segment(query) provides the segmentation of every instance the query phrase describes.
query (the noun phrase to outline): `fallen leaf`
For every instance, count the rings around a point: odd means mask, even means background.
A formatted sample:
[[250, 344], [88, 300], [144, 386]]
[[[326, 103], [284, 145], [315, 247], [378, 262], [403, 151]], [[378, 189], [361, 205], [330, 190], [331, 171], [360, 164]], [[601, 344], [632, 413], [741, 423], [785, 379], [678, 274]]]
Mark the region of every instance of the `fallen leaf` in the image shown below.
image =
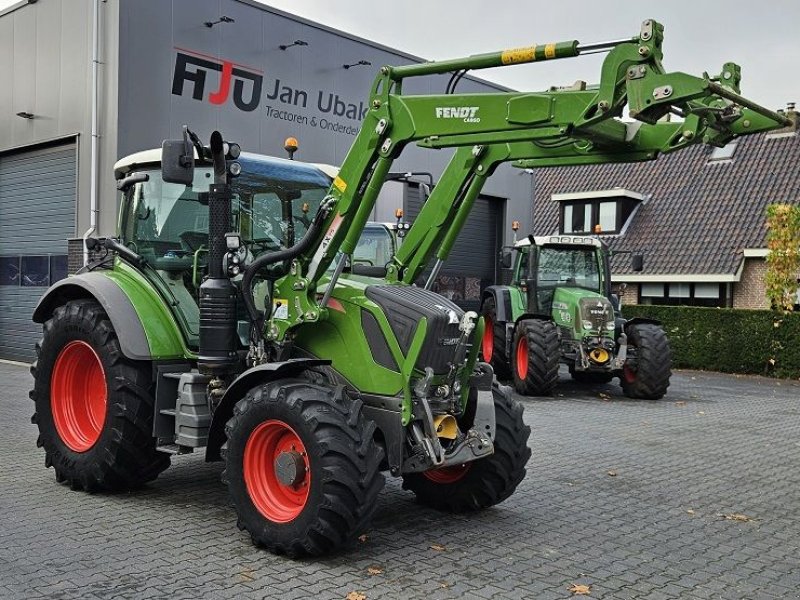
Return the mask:
[[737, 521], [742, 522], [750, 522], [754, 520], [746, 515], [738, 513], [731, 513], [729, 514], [720, 514], [721, 517], [727, 520]]
[[577, 595], [590, 595], [590, 586], [581, 584], [572, 584], [568, 589], [572, 594]]
[[602, 400], [610, 400], [610, 396], [608, 394], [600, 392], [598, 395]]
[[256, 579], [254, 578], [252, 570], [248, 569], [246, 569], [242, 571], [239, 575], [243, 580], [248, 581], [253, 581]]
[[347, 600], [366, 600], [366, 595], [356, 591], [352, 591], [347, 594], [346, 599]]
[[703, 411], [699, 411], [698, 410], [697, 415], [705, 415], [705, 412]]
[[367, 541], [368, 537], [366, 534], [363, 534], [359, 536], [358, 539], [361, 543], [365, 543]]
[[686, 404], [686, 402], [684, 401], [678, 401], [674, 403], [676, 404], [674, 405], [679, 406], [685, 406]]
[[368, 566], [367, 571], [370, 575], [379, 575], [383, 573], [383, 569], [382, 569], [378, 567], [369, 567]]
[[687, 509], [686, 513], [693, 516], [695, 513], [696, 512], [692, 509]]
[[444, 589], [449, 588], [452, 584], [448, 582], [444, 582], [444, 581], [439, 583], [439, 586]]
[[617, 476], [617, 472], [614, 470], [609, 470], [607, 473], [608, 476], [615, 477]]
[[429, 548], [435, 551], [445, 551], [446, 549], [446, 547], [442, 545], [438, 544], [432, 544]]

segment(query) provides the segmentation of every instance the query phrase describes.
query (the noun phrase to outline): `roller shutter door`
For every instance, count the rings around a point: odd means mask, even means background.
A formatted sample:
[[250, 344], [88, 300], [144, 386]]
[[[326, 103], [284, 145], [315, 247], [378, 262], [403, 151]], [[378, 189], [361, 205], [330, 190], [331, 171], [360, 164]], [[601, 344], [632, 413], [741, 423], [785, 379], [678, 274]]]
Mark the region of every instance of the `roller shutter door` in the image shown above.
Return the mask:
[[75, 143], [64, 145], [0, 155], [0, 358], [27, 361], [34, 359], [34, 348], [41, 332], [41, 326], [31, 322], [31, 315], [39, 299], [50, 284], [67, 275], [67, 238], [75, 236], [76, 175], [77, 166]]
[[[452, 300], [466, 310], [479, 310], [481, 294], [486, 287], [494, 284], [497, 271], [497, 263], [504, 202], [501, 198], [481, 195], [476, 201], [455, 244], [432, 289]], [[421, 199], [418, 186], [410, 184], [406, 195], [406, 213], [408, 221], [413, 222], [421, 209]]]

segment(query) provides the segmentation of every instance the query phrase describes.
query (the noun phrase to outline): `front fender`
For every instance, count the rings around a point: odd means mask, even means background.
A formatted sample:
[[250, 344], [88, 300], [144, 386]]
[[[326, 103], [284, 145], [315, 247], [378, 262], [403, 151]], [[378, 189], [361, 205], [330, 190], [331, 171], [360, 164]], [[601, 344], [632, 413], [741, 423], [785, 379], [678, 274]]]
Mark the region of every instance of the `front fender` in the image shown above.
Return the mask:
[[311, 367], [330, 365], [331, 360], [299, 358], [282, 362], [268, 363], [256, 366], [240, 374], [227, 389], [220, 402], [214, 411], [209, 429], [205, 460], [210, 462], [221, 459], [220, 450], [226, 439], [224, 428], [228, 420], [232, 417], [235, 404], [251, 389], [257, 385], [281, 378], [292, 377]]
[[143, 282], [125, 272], [114, 269], [84, 273], [66, 278], [51, 286], [40, 300], [32, 316], [34, 322], [43, 323], [50, 318], [57, 307], [71, 300], [86, 298], [94, 298], [107, 313], [118, 336], [122, 353], [133, 360], [173, 359], [186, 357], [188, 352], [183, 343], [177, 323], [163, 300]]
[[651, 324], [661, 326], [662, 322], [658, 320], [650, 318], [644, 317], [635, 317], [628, 320], [624, 323], [624, 328], [627, 334], [628, 329], [632, 326], [638, 324]]

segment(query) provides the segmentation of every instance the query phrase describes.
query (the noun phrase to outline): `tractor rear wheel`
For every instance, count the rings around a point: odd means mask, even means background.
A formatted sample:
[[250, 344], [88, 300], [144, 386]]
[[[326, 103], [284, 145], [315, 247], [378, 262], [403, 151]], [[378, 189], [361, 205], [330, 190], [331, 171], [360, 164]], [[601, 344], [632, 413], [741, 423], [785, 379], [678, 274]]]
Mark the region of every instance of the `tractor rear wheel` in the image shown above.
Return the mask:
[[550, 395], [558, 382], [558, 375], [560, 355], [560, 347], [556, 325], [552, 321], [530, 319], [520, 321], [517, 325], [512, 348], [513, 352], [512, 372], [516, 391], [521, 394], [532, 396], [543, 396]]
[[620, 379], [624, 394], [630, 398], [655, 400], [663, 397], [666, 393], [671, 375], [671, 351], [668, 339], [662, 328], [657, 325], [648, 323], [636, 323], [627, 328], [628, 344], [633, 348], [628, 350], [631, 355], [623, 367]]
[[485, 325], [483, 337], [481, 344], [481, 355], [483, 360], [491, 365], [498, 379], [509, 379], [511, 375], [506, 348], [506, 332], [505, 323], [496, 321], [496, 304], [493, 297], [488, 297], [484, 302], [481, 310]]
[[532, 453], [527, 443], [531, 428], [524, 423], [522, 405], [511, 397], [509, 388], [494, 385], [493, 390], [496, 424], [495, 444], [494, 453], [490, 456], [460, 465], [436, 469], [421, 473], [408, 473], [403, 476], [403, 488], [414, 492], [420, 503], [438, 510], [457, 513], [481, 510], [499, 503], [511, 496], [526, 474], [525, 466]]
[[226, 423], [227, 442], [224, 451], [226, 466], [223, 476], [238, 516], [238, 528], [248, 531], [254, 543], [275, 553], [293, 557], [324, 554], [352, 541], [365, 529], [376, 505], [377, 495], [385, 483], [380, 468], [383, 452], [374, 440], [375, 424], [363, 416], [361, 400], [347, 400], [341, 389], [297, 379], [281, 379], [256, 387], [236, 404], [233, 417]]
[[35, 381], [30, 396], [36, 405], [32, 420], [39, 430], [37, 445], [45, 449], [45, 465], [54, 467], [57, 481], [67, 483], [73, 488], [89, 491], [133, 488], [156, 478], [171, 463], [168, 456], [156, 450], [156, 441], [152, 434], [153, 406], [151, 364], [129, 360], [122, 354], [117, 334], [102, 307], [94, 300], [72, 300], [56, 309], [44, 326], [44, 335], [36, 347], [37, 359], [30, 368]]

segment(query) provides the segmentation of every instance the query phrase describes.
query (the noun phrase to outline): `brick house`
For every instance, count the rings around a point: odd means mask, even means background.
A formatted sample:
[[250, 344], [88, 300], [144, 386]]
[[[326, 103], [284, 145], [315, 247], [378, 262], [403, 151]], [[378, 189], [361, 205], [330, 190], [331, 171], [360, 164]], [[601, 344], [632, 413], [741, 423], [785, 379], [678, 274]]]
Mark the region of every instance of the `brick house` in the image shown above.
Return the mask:
[[[674, 304], [744, 308], [768, 308], [763, 277], [766, 271], [766, 207], [772, 203], [800, 203], [800, 139], [794, 127], [743, 137], [721, 149], [700, 145], [644, 163], [559, 167], [534, 171], [533, 235], [587, 234], [600, 225], [602, 237], [613, 250], [644, 254], [644, 271], [631, 271], [629, 254], [619, 254], [612, 260], [612, 280], [616, 287], [625, 282], [624, 304]], [[798, 115], [790, 105], [789, 117]]]

